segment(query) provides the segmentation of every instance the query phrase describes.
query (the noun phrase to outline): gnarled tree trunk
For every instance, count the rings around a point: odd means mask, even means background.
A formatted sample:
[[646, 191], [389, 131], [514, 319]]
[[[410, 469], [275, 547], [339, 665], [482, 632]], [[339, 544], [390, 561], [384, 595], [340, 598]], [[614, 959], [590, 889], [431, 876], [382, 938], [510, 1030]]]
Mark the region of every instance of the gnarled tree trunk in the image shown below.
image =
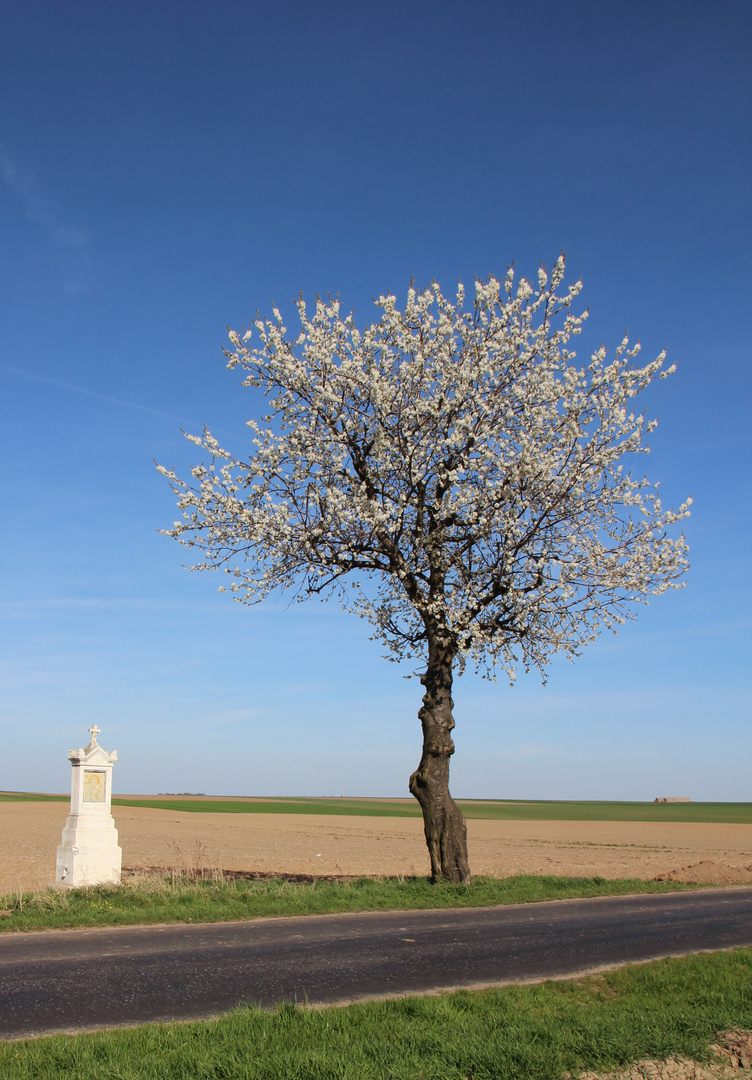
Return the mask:
[[450, 734], [454, 728], [452, 690], [452, 663], [454, 655], [448, 646], [430, 645], [427, 670], [420, 680], [426, 689], [419, 715], [423, 731], [423, 749], [420, 764], [410, 778], [409, 789], [422, 807], [425, 834], [431, 861], [432, 881], [470, 882], [470, 874], [467, 850], [467, 833], [464, 817], [449, 793], [449, 763], [455, 747]]

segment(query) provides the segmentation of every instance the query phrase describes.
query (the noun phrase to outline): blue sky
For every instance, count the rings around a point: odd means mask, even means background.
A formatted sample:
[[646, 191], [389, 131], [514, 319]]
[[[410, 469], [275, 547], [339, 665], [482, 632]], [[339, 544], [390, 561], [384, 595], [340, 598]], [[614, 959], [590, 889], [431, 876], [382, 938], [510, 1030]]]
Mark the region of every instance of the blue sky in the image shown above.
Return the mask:
[[0, 351], [3, 527], [0, 531], [0, 789], [66, 790], [67, 752], [96, 720], [103, 745], [120, 753], [115, 782], [120, 792], [189, 791], [234, 794], [402, 795], [420, 752], [420, 685], [383, 659], [362, 622], [323, 605], [240, 607], [216, 592], [217, 578], [183, 571], [181, 548], [157, 532], [176, 518], [172, 494], [151, 461], [186, 469], [198, 453], [179, 433], [206, 424], [241, 453], [259, 401], [224, 366], [225, 331], [302, 293], [337, 293], [362, 325], [376, 316], [371, 297], [437, 279], [446, 287], [515, 266], [528, 275], [566, 250], [570, 282], [582, 277], [591, 316], [581, 350], [639, 335], [648, 358], [666, 347], [679, 372], [646, 394], [645, 408], [662, 419], [644, 468], [670, 506], [695, 497], [687, 531], [693, 563], [686, 589], [659, 598], [617, 637], [603, 637], [574, 664], [554, 662], [547, 686], [522, 673], [514, 689], [467, 675], [457, 682], [453, 792], [464, 797], [752, 799], [750, 713], [750, 72], [752, 10], [746, 0], [614, 3], [594, 0], [526, 5], [496, 2], [254, 3], [7, 0], [0, 15]]

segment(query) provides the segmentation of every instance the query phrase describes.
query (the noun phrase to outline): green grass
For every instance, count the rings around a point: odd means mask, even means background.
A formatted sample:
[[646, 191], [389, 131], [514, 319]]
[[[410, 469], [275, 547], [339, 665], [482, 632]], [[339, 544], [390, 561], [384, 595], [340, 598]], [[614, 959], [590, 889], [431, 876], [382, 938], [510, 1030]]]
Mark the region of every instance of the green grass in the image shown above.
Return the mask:
[[213, 799], [209, 797], [199, 799], [139, 798], [116, 798], [112, 799], [113, 805], [135, 806], [195, 813], [252, 813], [404, 817], [421, 817], [420, 807], [414, 800], [388, 801], [361, 799], [318, 798], [314, 799]]
[[561, 982], [403, 999], [311, 1011], [288, 1005], [268, 1012], [246, 1007], [214, 1021], [156, 1025], [75, 1036], [58, 1036], [0, 1044], [0, 1075], [5, 1080], [285, 1080], [544, 1080], [558, 1080], [566, 1071], [576, 1075], [585, 1069], [603, 1071], [644, 1058], [661, 1059], [677, 1054], [698, 1060], [707, 1059], [707, 1048], [720, 1030], [752, 1027], [752, 949], [740, 949], [623, 968], [604, 975]]
[[153, 876], [120, 885], [70, 890], [49, 890], [24, 896], [10, 895], [1, 900], [0, 932], [182, 922], [213, 922], [267, 917], [349, 912], [474, 907], [588, 897], [676, 891], [691, 887], [667, 882], [523, 875], [502, 879], [477, 877], [470, 885], [432, 884], [425, 878], [358, 878], [353, 880], [296, 882], [280, 878], [265, 880], [192, 880], [178, 874], [171, 878]]
[[[507, 802], [487, 800], [457, 800], [467, 819], [616, 821], [661, 822], [752, 823], [752, 803], [683, 803], [661, 804], [633, 802], [586, 802], [533, 801]], [[363, 816], [420, 817], [420, 807], [413, 799], [400, 802], [338, 798], [328, 799], [230, 800], [194, 799], [115, 799], [114, 804], [193, 812], [356, 815]]]
[[[704, 802], [659, 804], [640, 802], [592, 801], [534, 801], [464, 800], [458, 801], [467, 819], [544, 820], [726, 823], [752, 824], [752, 802], [736, 803]], [[404, 817], [420, 817], [420, 808], [413, 799], [395, 800], [341, 798], [278, 798], [274, 799], [191, 797], [176, 798], [164, 797], [124, 798], [114, 797], [112, 805], [133, 806], [193, 813], [254, 813]], [[67, 796], [6, 792], [0, 794], [0, 801], [69, 801]]]
[[591, 821], [731, 823], [752, 824], [752, 803], [729, 803], [703, 802], [660, 804], [636, 802], [583, 801], [579, 802], [539, 801], [509, 803], [477, 800], [470, 801], [458, 800], [466, 818], [522, 820], [568, 820]]
[[0, 792], [0, 802], [24, 802], [31, 801], [54, 802], [70, 802], [70, 796], [58, 795], [50, 795], [37, 793], [19, 792]]

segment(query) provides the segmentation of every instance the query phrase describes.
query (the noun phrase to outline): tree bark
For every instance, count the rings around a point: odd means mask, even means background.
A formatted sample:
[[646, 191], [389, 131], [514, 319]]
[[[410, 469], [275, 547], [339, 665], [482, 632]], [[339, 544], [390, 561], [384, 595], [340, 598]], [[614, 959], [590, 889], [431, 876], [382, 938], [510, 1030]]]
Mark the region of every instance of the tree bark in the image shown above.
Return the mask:
[[452, 691], [452, 663], [455, 656], [449, 647], [430, 645], [427, 670], [420, 680], [426, 689], [419, 715], [423, 731], [423, 749], [420, 764], [410, 778], [409, 789], [420, 804], [423, 814], [425, 836], [430, 855], [432, 881], [470, 882], [466, 826], [463, 814], [449, 793], [449, 760], [455, 749], [451, 734], [454, 727]]

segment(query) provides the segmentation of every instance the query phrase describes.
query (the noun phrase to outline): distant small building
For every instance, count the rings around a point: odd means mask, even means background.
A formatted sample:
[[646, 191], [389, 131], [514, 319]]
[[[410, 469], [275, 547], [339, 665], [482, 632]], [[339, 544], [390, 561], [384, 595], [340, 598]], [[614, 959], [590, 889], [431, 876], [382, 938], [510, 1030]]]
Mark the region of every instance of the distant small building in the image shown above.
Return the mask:
[[654, 799], [654, 803], [688, 803], [692, 801], [690, 797], [658, 797]]

